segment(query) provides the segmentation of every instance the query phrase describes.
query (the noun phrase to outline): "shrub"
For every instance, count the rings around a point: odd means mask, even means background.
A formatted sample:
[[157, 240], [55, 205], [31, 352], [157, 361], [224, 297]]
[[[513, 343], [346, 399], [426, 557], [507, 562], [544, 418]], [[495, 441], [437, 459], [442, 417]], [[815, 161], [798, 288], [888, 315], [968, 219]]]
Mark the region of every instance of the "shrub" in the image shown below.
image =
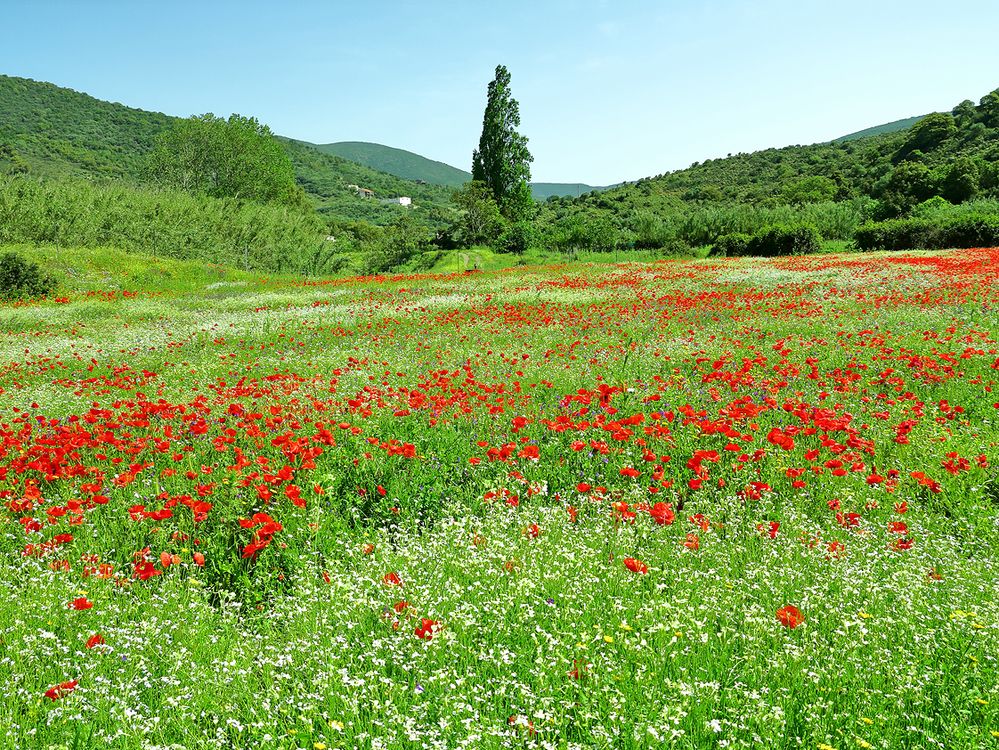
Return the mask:
[[747, 255], [752, 237], [744, 233], [735, 232], [723, 235], [718, 238], [713, 245], [709, 254], [710, 257], [735, 257]]
[[43, 272], [37, 264], [27, 260], [15, 252], [8, 252], [0, 256], [0, 298], [5, 299], [30, 298], [45, 296], [55, 289], [56, 283], [53, 277]]
[[763, 228], [753, 236], [749, 244], [748, 255], [767, 257], [817, 253], [821, 248], [821, 237], [816, 229], [812, 225], [775, 225]]
[[999, 215], [989, 214], [967, 214], [949, 217], [899, 219], [865, 224], [857, 229], [854, 239], [856, 246], [863, 251], [878, 250], [895, 251], [899, 250], [984, 247], [999, 246]]
[[665, 257], [687, 257], [695, 255], [693, 248], [689, 243], [682, 239], [670, 239], [665, 241], [659, 249], [659, 255]]
[[536, 234], [532, 224], [527, 221], [518, 221], [509, 225], [497, 239], [495, 244], [497, 252], [523, 255], [536, 240]]

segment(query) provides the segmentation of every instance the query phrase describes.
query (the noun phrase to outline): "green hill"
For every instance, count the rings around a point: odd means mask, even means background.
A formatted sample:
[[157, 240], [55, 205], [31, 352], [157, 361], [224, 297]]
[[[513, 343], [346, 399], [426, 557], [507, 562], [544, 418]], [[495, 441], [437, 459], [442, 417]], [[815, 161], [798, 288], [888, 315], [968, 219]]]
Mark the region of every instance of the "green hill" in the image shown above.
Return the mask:
[[[105, 101], [49, 83], [0, 75], [0, 172], [5, 161], [45, 179], [76, 177], [101, 180], [125, 180], [139, 184], [148, 183], [144, 165], [158, 135], [177, 118]], [[420, 185], [337, 156], [318, 151], [309, 144], [279, 137], [294, 165], [297, 180], [321, 212], [344, 219], [388, 223], [406, 209], [381, 202], [377, 199], [409, 195], [417, 205], [433, 206], [447, 203], [449, 191], [436, 185]], [[374, 200], [360, 197], [354, 185], [374, 191]]]
[[350, 141], [316, 145], [315, 148], [325, 153], [333, 154], [368, 167], [406, 179], [456, 188], [471, 180], [471, 174], [442, 162], [432, 160], [409, 151], [373, 143]]
[[837, 143], [850, 141], [877, 135], [899, 132], [908, 129], [927, 116], [921, 115], [867, 128], [835, 139], [832, 142]]
[[769, 224], [811, 223], [829, 240], [849, 240], [860, 222], [908, 215], [915, 207], [931, 198], [944, 206], [980, 199], [999, 199], [999, 90], [987, 94], [977, 106], [966, 100], [951, 111], [883, 125], [831, 142], [769, 149], [696, 163], [685, 169], [665, 173], [573, 199], [553, 199], [544, 203], [538, 223], [547, 244], [571, 249], [604, 249], [618, 247], [659, 248], [711, 244], [720, 235], [733, 232], [752, 233]]
[[[333, 154], [371, 168], [409, 180], [456, 188], [471, 180], [471, 173], [441, 162], [432, 160], [409, 151], [374, 143], [350, 141], [315, 145], [316, 149], [326, 153]], [[552, 196], [569, 196], [576, 197], [589, 192], [603, 190], [607, 188], [578, 183], [555, 183], [538, 182], [530, 184], [535, 200], [544, 200]]]

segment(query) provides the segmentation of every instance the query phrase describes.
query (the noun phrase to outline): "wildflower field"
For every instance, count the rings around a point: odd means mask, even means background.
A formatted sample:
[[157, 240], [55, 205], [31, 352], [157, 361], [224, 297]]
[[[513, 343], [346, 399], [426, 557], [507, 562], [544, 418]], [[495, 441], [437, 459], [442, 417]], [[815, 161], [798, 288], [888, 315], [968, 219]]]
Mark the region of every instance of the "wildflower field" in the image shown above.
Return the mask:
[[491, 273], [302, 281], [285, 278], [76, 291], [56, 300], [0, 308], [0, 747], [23, 748], [818, 748], [999, 748], [999, 249], [931, 254], [849, 255], [523, 268]]

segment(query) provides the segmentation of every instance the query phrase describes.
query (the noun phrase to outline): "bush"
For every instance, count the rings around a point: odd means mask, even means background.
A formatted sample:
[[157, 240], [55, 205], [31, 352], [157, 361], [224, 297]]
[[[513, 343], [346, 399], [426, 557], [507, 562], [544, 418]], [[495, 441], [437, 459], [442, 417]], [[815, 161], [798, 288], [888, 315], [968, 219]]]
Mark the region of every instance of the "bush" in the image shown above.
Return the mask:
[[43, 272], [37, 264], [27, 260], [15, 252], [8, 252], [0, 256], [0, 298], [5, 299], [32, 298], [45, 296], [54, 290], [56, 286], [54, 278]]
[[536, 234], [532, 224], [527, 221], [518, 221], [509, 225], [496, 240], [495, 246], [498, 252], [522, 255], [536, 242]]
[[951, 217], [898, 219], [864, 224], [856, 230], [854, 240], [858, 249], [866, 251], [877, 250], [895, 251], [913, 249], [927, 249], [989, 247], [999, 246], [999, 214], [966, 214]]
[[671, 239], [664, 242], [659, 251], [658, 255], [665, 257], [693, 257], [695, 248], [683, 239]]
[[762, 229], [754, 235], [749, 243], [748, 255], [766, 257], [810, 254], [818, 252], [821, 248], [821, 237], [816, 229], [809, 225], [773, 225]]
[[709, 253], [709, 257], [736, 257], [748, 254], [749, 246], [752, 239], [750, 235], [743, 233], [736, 232], [721, 236], [716, 240]]

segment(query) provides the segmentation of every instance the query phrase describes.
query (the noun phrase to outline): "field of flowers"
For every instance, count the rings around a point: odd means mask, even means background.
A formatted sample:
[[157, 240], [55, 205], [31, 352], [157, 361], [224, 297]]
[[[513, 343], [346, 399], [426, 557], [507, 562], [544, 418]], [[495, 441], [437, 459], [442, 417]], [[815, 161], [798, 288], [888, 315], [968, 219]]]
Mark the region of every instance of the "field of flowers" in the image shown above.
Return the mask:
[[264, 279], [173, 290], [128, 288], [0, 309], [0, 748], [737, 748], [999, 748], [999, 249], [962, 252], [524, 268], [504, 272], [300, 282]]

